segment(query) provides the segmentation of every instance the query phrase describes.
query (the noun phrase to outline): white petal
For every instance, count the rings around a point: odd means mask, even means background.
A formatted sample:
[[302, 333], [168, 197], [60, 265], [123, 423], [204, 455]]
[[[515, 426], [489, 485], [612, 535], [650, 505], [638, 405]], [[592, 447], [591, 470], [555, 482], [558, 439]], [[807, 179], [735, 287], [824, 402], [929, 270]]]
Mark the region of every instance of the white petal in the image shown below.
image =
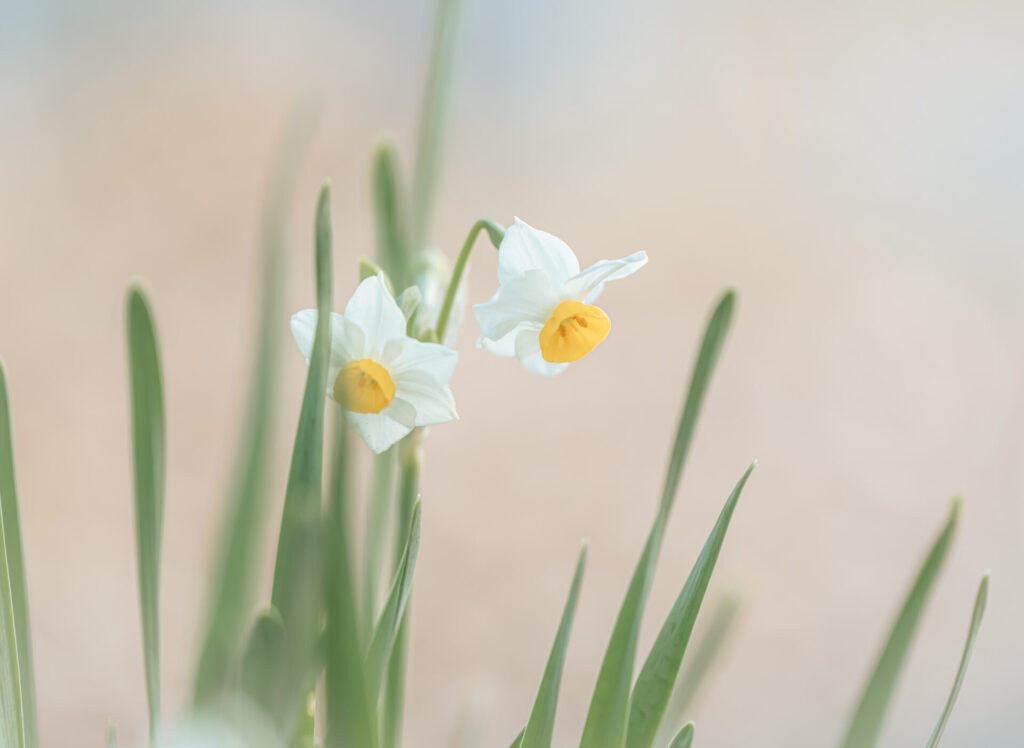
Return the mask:
[[558, 286], [579, 272], [579, 262], [575, 255], [565, 242], [550, 234], [533, 228], [516, 217], [513, 225], [507, 229], [499, 248], [498, 263], [498, 276], [500, 284], [504, 284], [530, 270], [541, 270], [550, 278], [552, 286]]
[[416, 409], [411, 403], [396, 396], [392, 401], [381, 413], [404, 426], [411, 428], [417, 425], [416, 420]]
[[[501, 357], [513, 357], [515, 354], [515, 338], [519, 331], [525, 327], [525, 325], [519, 325], [502, 337], [497, 340], [492, 340], [481, 336], [476, 343], [479, 347]], [[540, 327], [535, 326], [539, 332]]]
[[505, 336], [519, 325], [525, 322], [543, 325], [560, 301], [551, 286], [548, 278], [542, 271], [530, 270], [520, 277], [502, 283], [490, 301], [474, 306], [474, 311], [484, 337], [495, 341]]
[[406, 321], [402, 312], [387, 288], [382, 274], [362, 280], [345, 308], [345, 318], [357, 324], [365, 335], [367, 353], [373, 357], [373, 353], [379, 354], [385, 344], [390, 340], [404, 337], [406, 332]]
[[380, 454], [409, 433], [412, 429], [392, 419], [383, 412], [374, 414], [368, 413], [355, 413], [347, 410], [346, 416], [355, 431], [359, 434], [370, 449], [376, 454]]
[[594, 301], [603, 289], [604, 282], [615, 280], [626, 277], [637, 271], [647, 263], [648, 258], [645, 252], [640, 251], [618, 260], [602, 260], [580, 272], [565, 282], [563, 290], [567, 298], [579, 300], [584, 300], [588, 303]]
[[438, 382], [428, 375], [416, 372], [408, 372], [396, 379], [396, 400], [401, 399], [412, 405], [416, 410], [415, 426], [426, 426], [447, 422], [458, 418], [453, 395], [447, 384]]
[[529, 371], [536, 374], [547, 376], [554, 376], [565, 370], [570, 365], [566, 363], [554, 363], [546, 361], [542, 355], [539, 340], [539, 330], [523, 329], [515, 336], [515, 350], [516, 356], [522, 365]]
[[[329, 384], [333, 386], [333, 381], [341, 367], [350, 360], [362, 358], [364, 354], [365, 337], [361, 329], [353, 322], [336, 313], [331, 313], [331, 353], [329, 368], [332, 373]], [[291, 331], [300, 350], [308, 362], [311, 355], [318, 317], [318, 312], [314, 309], [307, 309], [294, 314], [291, 319]]]
[[410, 338], [405, 338], [397, 341], [391, 341], [385, 348], [381, 362], [396, 379], [405, 372], [421, 372], [433, 378], [440, 384], [445, 384], [452, 378], [457, 362], [458, 356], [455, 351], [440, 344], [423, 342]]

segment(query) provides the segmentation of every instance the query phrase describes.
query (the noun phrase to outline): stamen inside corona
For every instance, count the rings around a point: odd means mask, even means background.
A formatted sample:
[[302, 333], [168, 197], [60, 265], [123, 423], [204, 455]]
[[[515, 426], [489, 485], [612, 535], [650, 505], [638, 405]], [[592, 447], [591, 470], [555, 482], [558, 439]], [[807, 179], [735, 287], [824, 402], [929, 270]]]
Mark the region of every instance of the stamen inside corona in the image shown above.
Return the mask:
[[396, 386], [388, 371], [380, 364], [372, 359], [366, 358], [351, 361], [342, 368], [335, 381], [333, 389], [334, 398], [348, 410], [358, 413], [379, 413], [391, 403], [396, 391]]
[[539, 339], [542, 355], [546, 361], [554, 363], [565, 363], [577, 361], [589, 353], [604, 340], [610, 330], [610, 320], [602, 309], [573, 300], [565, 300], [558, 305], [540, 332]]

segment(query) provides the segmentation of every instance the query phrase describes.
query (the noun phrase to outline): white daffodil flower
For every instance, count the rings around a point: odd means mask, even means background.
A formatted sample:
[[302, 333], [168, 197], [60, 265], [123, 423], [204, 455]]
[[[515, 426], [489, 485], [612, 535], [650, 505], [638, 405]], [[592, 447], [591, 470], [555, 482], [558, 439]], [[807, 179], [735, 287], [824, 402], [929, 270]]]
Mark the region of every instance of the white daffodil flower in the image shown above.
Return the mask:
[[602, 260], [581, 272], [578, 259], [566, 243], [551, 234], [533, 228], [516, 217], [514, 224], [506, 230], [498, 255], [499, 288], [490, 301], [473, 307], [482, 332], [480, 346], [500, 356], [516, 356], [525, 369], [538, 374], [552, 376], [562, 372], [571, 363], [584, 357], [603, 341], [610, 331], [610, 320], [604, 311], [592, 304], [603, 290], [605, 282], [627, 277], [647, 263], [647, 254], [641, 251], [618, 260]]
[[[421, 342], [406, 335], [406, 319], [384, 282], [383, 274], [364, 279], [346, 306], [344, 315], [332, 313], [327, 396], [331, 396], [347, 410], [347, 419], [372, 451], [380, 454], [416, 427], [443, 423], [457, 418], [453, 396], [448, 384], [453, 374], [457, 359], [456, 351], [438, 344]], [[298, 346], [308, 362], [312, 352], [318, 314], [315, 309], [308, 309], [291, 316], [291, 330]]]

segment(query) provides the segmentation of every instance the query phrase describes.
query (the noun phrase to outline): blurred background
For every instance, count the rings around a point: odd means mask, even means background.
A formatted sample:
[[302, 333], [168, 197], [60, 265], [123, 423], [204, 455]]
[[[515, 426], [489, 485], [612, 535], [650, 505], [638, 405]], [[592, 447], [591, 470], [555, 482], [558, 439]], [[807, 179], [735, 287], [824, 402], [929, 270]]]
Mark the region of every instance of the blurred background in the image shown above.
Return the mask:
[[[922, 745], [935, 723], [956, 670], [978, 578], [993, 570], [988, 613], [945, 745], [1020, 746], [1024, 603], [1024, 230], [1024, 5], [1014, 0], [630, 2], [465, 0], [434, 240], [452, 257], [476, 217], [510, 223], [514, 214], [567, 240], [585, 264], [646, 249], [651, 265], [604, 294], [614, 333], [592, 356], [557, 379], [541, 379], [475, 348], [476, 323], [464, 326], [454, 387], [462, 419], [429, 434], [406, 731], [410, 748], [448, 745], [458, 723], [480, 724], [479, 745], [507, 745], [528, 714], [562, 607], [580, 538], [590, 539], [590, 561], [565, 672], [556, 740], [571, 746], [579, 734], [603, 649], [655, 508], [686, 379], [707, 312], [724, 286], [736, 285], [741, 301], [686, 470], [644, 623], [647, 650], [732, 485], [752, 458], [761, 460], [738, 509], [711, 587], [711, 601], [736, 591], [744, 601], [735, 635], [693, 713], [703, 746], [819, 746], [837, 741], [908, 583], [957, 491], [967, 498], [961, 531], [914, 646], [885, 734], [885, 746]], [[9, 374], [44, 746], [99, 745], [110, 718], [128, 745], [143, 737], [146, 717], [133, 539], [122, 294], [130, 280], [142, 279], [155, 305], [165, 368], [170, 447], [161, 608], [166, 711], [178, 711], [191, 678], [210, 561], [241, 412], [253, 328], [260, 204], [274, 144], [297, 99], [319, 94], [325, 112], [294, 203], [287, 306], [313, 307], [312, 221], [317, 185], [333, 179], [338, 299], [355, 288], [357, 259], [373, 252], [368, 176], [371, 150], [382, 133], [395, 137], [409, 166], [433, 26], [434, 2], [35, 2], [0, 1], [0, 350]], [[305, 368], [281, 319], [287, 347], [275, 492], [265, 551], [267, 575]], [[471, 265], [469, 299], [485, 301], [495, 289], [495, 254], [482, 244]]]

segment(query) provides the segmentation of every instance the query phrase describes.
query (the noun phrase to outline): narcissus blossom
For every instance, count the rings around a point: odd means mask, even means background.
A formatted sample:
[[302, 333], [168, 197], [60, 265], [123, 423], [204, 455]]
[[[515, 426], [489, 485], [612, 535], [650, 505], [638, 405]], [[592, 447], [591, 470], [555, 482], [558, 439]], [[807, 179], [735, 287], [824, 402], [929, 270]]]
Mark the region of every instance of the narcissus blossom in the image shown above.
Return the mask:
[[647, 263], [647, 255], [642, 250], [619, 260], [602, 260], [581, 272], [578, 259], [566, 243], [552, 235], [533, 228], [517, 218], [507, 230], [499, 248], [498, 259], [499, 288], [490, 301], [473, 307], [482, 332], [480, 346], [500, 356], [516, 356], [522, 365], [531, 372], [550, 376], [560, 373], [571, 363], [584, 357], [603, 341], [610, 331], [610, 320], [605, 312], [593, 304], [602, 291], [605, 282], [629, 276]]
[[[406, 335], [406, 318], [386, 287], [382, 274], [363, 280], [345, 308], [344, 315], [331, 313], [331, 341], [327, 393], [347, 410], [347, 419], [374, 453], [381, 453], [416, 427], [438, 424], [458, 418], [449, 384], [457, 361], [456, 352], [442, 345], [422, 342]], [[299, 348], [308, 361], [312, 352], [318, 314], [314, 308], [298, 312], [291, 319], [291, 330]]]

